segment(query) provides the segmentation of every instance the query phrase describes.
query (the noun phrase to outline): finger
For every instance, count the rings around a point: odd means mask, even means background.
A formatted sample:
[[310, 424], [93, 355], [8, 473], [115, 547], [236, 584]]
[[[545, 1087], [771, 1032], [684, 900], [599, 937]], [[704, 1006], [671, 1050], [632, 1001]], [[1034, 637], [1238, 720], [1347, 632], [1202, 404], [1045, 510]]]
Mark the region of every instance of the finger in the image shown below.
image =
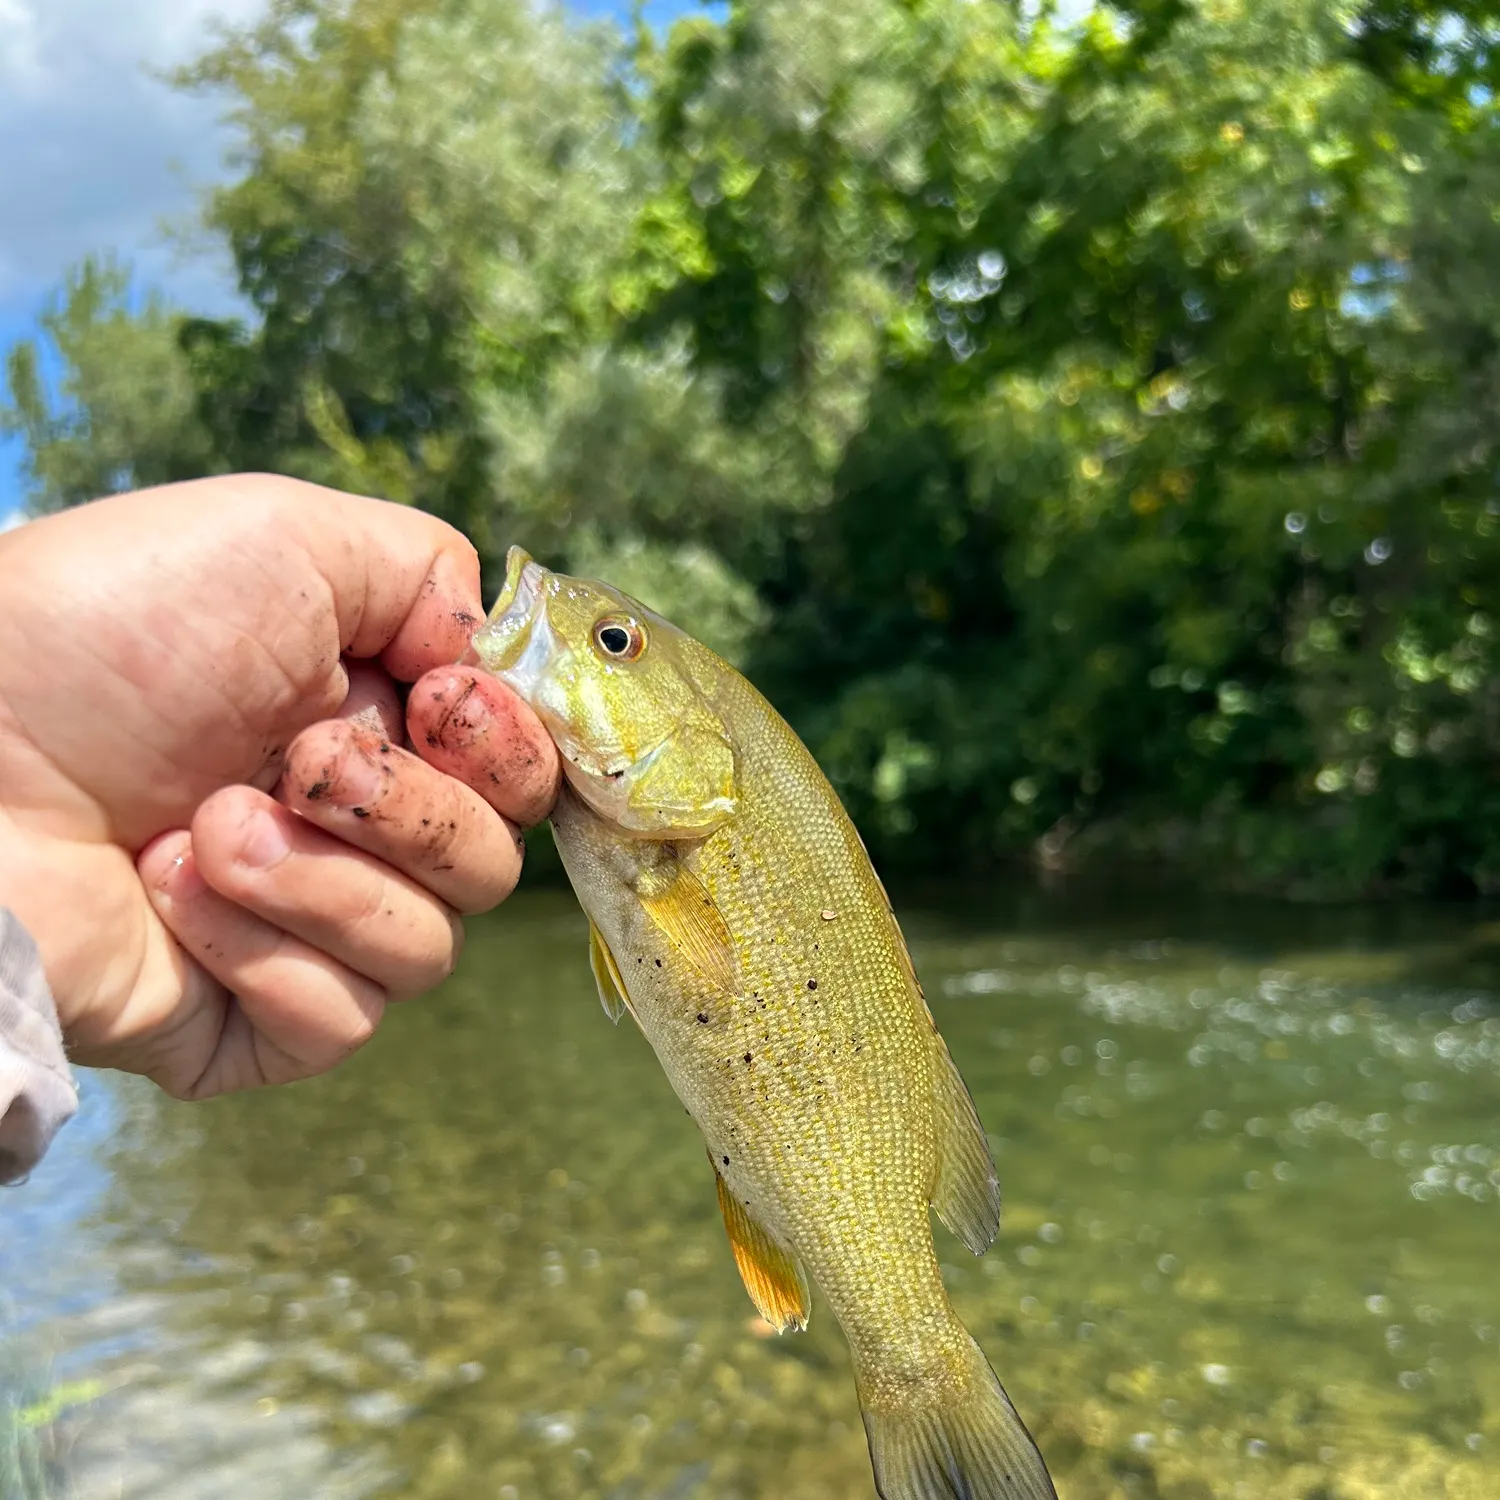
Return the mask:
[[344, 653], [356, 657], [378, 657], [396, 680], [411, 682], [424, 671], [461, 656], [483, 616], [478, 555], [466, 537], [445, 522], [412, 507], [371, 500], [313, 486], [299, 486], [296, 508], [305, 545], [330, 585]]
[[379, 665], [366, 661], [351, 660], [346, 663], [349, 683], [348, 693], [338, 712], [338, 717], [359, 723], [385, 738], [399, 742], [404, 733], [404, 718], [400, 698], [391, 676]]
[[478, 791], [495, 809], [525, 828], [545, 819], [557, 797], [561, 777], [560, 762], [554, 743], [532, 710], [511, 690], [490, 674], [463, 666], [446, 666], [428, 673], [413, 686], [407, 702], [406, 717], [411, 741], [425, 760]]
[[520, 874], [525, 845], [517, 829], [469, 788], [361, 726], [335, 720], [312, 726], [293, 741], [277, 796], [282, 803], [337, 838], [401, 871], [457, 910], [467, 914], [490, 909], [511, 894]]
[[321, 830], [252, 788], [230, 787], [205, 800], [190, 828], [197, 867], [213, 891], [379, 985], [393, 999], [409, 998], [433, 988], [451, 973], [462, 945], [462, 929], [455, 914], [440, 899], [388, 865]]
[[[395, 682], [378, 663], [351, 659], [341, 663], [347, 687], [337, 716], [363, 725], [379, 735], [400, 741], [404, 735], [404, 716], [400, 697]], [[285, 754], [275, 750], [255, 773], [245, 778], [245, 783], [266, 792], [273, 792], [281, 778], [285, 765]]]
[[203, 1098], [230, 1091], [312, 1077], [327, 1070], [365, 1044], [383, 1015], [385, 998], [378, 985], [211, 890], [201, 875], [189, 833], [178, 831], [163, 836], [143, 852], [137, 865], [155, 910], [192, 961], [223, 988], [220, 1034], [195, 1078], [178, 1077], [171, 1091], [184, 1097]]

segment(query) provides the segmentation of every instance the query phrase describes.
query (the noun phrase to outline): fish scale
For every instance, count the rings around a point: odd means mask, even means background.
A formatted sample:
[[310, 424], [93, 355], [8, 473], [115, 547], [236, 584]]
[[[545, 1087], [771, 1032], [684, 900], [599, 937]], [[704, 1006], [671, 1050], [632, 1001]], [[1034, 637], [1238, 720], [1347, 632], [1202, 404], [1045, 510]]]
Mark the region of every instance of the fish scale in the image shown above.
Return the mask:
[[473, 644], [481, 662], [530, 702], [562, 751], [567, 782], [551, 817], [558, 851], [590, 923], [595, 969], [607, 1010], [631, 1012], [705, 1139], [736, 1261], [755, 1304], [778, 1329], [804, 1326], [808, 1313], [805, 1273], [818, 1283], [850, 1344], [876, 1481], [884, 1500], [1044, 1500], [1055, 1495], [1040, 1454], [947, 1296], [932, 1240], [930, 1206], [979, 1254], [994, 1235], [999, 1205], [992, 1162], [973, 1104], [934, 1026], [886, 895], [855, 829], [809, 751], [755, 688], [708, 649], [614, 588], [550, 573], [513, 548], [501, 597]]

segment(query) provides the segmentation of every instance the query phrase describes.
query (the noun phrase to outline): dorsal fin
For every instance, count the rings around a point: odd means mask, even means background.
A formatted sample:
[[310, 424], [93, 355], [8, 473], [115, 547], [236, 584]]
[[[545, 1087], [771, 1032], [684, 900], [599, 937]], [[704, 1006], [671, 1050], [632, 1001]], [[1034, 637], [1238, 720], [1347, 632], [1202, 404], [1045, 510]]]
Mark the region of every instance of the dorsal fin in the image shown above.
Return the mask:
[[934, 1124], [940, 1169], [931, 1204], [944, 1224], [977, 1256], [986, 1252], [998, 1231], [1001, 1201], [995, 1165], [973, 1100], [939, 1033], [933, 1032], [933, 1098]]
[[977, 1256], [986, 1252], [998, 1232], [1001, 1200], [996, 1168], [975, 1105], [937, 1027], [887, 893], [872, 865], [871, 871], [885, 903], [908, 976], [931, 1030], [932, 1047], [934, 1128], [940, 1170], [931, 1203], [941, 1221]]

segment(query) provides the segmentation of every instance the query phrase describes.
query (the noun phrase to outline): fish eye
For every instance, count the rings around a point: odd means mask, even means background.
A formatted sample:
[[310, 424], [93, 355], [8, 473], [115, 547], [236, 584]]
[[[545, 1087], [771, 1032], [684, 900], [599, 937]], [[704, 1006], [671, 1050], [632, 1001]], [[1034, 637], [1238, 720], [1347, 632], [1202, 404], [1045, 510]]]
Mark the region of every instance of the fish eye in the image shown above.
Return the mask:
[[597, 648], [604, 656], [621, 661], [633, 661], [643, 653], [646, 643], [645, 633], [638, 622], [627, 616], [604, 616], [594, 627], [593, 637]]

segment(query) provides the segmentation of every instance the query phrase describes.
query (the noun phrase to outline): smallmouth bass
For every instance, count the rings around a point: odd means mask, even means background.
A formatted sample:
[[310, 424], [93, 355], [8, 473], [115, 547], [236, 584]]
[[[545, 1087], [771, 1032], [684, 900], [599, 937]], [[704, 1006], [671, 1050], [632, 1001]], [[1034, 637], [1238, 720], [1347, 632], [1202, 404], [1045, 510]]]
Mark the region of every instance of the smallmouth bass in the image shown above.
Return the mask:
[[591, 963], [604, 1007], [613, 1019], [631, 1013], [705, 1139], [734, 1258], [754, 1305], [779, 1332], [807, 1326], [810, 1276], [821, 1288], [849, 1342], [877, 1488], [884, 1500], [1056, 1500], [1044, 1462], [989, 1364], [951, 1307], [934, 1253], [929, 1208], [977, 1255], [987, 1250], [998, 1228], [999, 1194], [993, 1161], [971, 1098], [932, 1020], [882, 884], [837, 796], [796, 734], [739, 673], [698, 642], [614, 588], [549, 572], [512, 547], [502, 594], [472, 643], [479, 661], [530, 704], [560, 749], [566, 780], [551, 819], [562, 862], [589, 921]]

